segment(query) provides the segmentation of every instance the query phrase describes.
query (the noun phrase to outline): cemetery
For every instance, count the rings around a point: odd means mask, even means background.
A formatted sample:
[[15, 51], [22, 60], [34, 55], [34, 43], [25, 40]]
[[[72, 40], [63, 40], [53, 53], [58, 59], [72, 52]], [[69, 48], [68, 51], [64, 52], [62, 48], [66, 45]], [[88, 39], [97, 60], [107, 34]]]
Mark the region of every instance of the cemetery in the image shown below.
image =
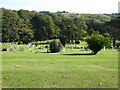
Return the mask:
[[119, 84], [118, 79], [118, 70], [119, 64], [118, 60], [120, 48], [120, 17], [117, 17], [111, 14], [92, 14], [70, 13], [65, 11], [61, 12], [37, 11], [32, 11], [20, 9], [21, 10], [15, 10], [0, 8], [2, 11], [2, 31], [0, 31], [0, 39], [3, 38], [0, 42], [0, 46], [1, 66], [0, 73], [2, 76], [2, 88], [19, 88], [23, 90], [23, 88], [43, 88], [41, 89], [48, 88], [72, 88], [70, 89], [77, 88], [88, 88], [92, 88], [96, 90], [96, 88], [114, 88], [112, 89], [118, 88]]
[[79, 44], [66, 44], [62, 49], [60, 52], [52, 53], [50, 52], [49, 47], [48, 41], [42, 41], [44, 42], [33, 42], [26, 44], [9, 43], [2, 43], [1, 42], [2, 46], [0, 46], [2, 52], [2, 56], [3, 62], [2, 60], [3, 74], [3, 79], [2, 80], [4, 89], [5, 88], [27, 88], [25, 87], [34, 88], [68, 88], [66, 87], [75, 88], [82, 88], [86, 87], [91, 88], [105, 88], [109, 87], [113, 88], [118, 86], [118, 81], [117, 83], [118, 76], [117, 72], [118, 68], [118, 51], [119, 50], [110, 48], [108, 49], [103, 49], [96, 55], [91, 54], [91, 50], [87, 47], [87, 43], [81, 40]]

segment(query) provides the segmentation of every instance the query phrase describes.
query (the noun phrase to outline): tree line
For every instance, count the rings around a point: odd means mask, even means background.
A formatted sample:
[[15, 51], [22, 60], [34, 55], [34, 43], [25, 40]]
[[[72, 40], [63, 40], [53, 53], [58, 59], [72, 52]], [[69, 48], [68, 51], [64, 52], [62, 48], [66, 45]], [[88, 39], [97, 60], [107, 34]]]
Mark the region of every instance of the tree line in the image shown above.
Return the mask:
[[2, 35], [2, 42], [18, 42], [27, 43], [33, 41], [42, 41], [50, 39], [58, 39], [61, 37], [65, 37], [67, 40], [67, 42], [73, 42], [73, 40], [77, 41], [80, 40], [84, 40], [85, 37], [94, 33], [98, 33], [108, 37], [112, 37], [115, 44], [115, 41], [120, 39], [120, 28], [118, 24], [119, 21], [120, 23], [120, 19], [119, 17], [115, 18], [111, 18], [110, 16], [101, 14], [80, 14], [62, 13], [52, 13], [36, 12], [25, 10], [22, 9], [17, 11], [15, 10], [13, 10], [1, 8], [2, 10], [2, 32], [0, 35]]

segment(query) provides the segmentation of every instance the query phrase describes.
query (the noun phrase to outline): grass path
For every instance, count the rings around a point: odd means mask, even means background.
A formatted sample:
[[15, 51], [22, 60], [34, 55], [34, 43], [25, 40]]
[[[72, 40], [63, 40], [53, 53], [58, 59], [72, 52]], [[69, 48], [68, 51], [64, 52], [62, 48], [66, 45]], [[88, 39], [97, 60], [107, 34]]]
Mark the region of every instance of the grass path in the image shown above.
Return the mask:
[[2, 76], [3, 84], [3, 88], [117, 88], [118, 86], [118, 52], [115, 50], [111, 50], [101, 51], [96, 55], [69, 55], [71, 54], [86, 53], [85, 51], [83, 52], [78, 51], [80, 50], [75, 50], [73, 51], [69, 51], [58, 53], [37, 53], [33, 52], [19, 51], [3, 52], [2, 56], [2, 60], [3, 73], [2, 71], [3, 78]]

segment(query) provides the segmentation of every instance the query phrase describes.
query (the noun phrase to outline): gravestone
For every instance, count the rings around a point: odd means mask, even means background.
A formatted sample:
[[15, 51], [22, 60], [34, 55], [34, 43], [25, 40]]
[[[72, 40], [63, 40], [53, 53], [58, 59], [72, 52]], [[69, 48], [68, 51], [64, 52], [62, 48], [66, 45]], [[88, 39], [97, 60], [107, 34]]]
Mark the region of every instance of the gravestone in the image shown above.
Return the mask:
[[32, 43], [28, 43], [28, 47], [31, 48], [32, 47]]
[[7, 48], [7, 51], [13, 51], [13, 49], [11, 48]]

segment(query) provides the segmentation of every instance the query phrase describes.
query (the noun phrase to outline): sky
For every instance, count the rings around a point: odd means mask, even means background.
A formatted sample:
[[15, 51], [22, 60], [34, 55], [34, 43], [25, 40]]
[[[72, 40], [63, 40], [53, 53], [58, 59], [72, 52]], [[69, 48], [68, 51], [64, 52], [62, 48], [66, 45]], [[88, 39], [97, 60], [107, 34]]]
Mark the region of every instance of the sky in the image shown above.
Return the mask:
[[92, 13], [96, 14], [101, 13], [101, 14], [106, 13], [110, 14], [111, 13], [117, 13], [118, 11], [118, 3], [120, 0], [0, 0], [0, 7], [5, 7], [3, 8], [14, 10], [18, 10], [22, 9], [32, 11], [32, 10], [41, 11], [48, 11], [52, 12], [63, 11], [67, 11], [73, 13]]

